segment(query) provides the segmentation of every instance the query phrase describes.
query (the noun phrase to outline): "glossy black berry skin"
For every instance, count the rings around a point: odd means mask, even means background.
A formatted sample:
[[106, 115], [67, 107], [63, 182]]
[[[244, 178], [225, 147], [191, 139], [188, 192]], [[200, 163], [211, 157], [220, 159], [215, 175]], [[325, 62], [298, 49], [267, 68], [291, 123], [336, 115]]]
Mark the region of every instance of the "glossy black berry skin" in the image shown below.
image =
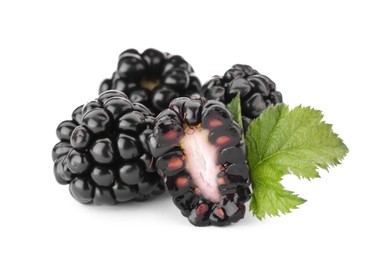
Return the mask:
[[155, 49], [148, 49], [141, 53], [134, 49], [129, 49], [120, 54], [117, 69], [113, 74], [112, 79], [107, 79], [102, 82], [99, 89], [99, 93], [112, 89], [120, 91], [126, 94], [132, 102], [137, 102], [142, 104], [149, 108], [155, 115], [168, 107], [170, 101], [175, 98], [184, 96], [189, 97], [196, 94], [201, 94], [201, 84], [190, 64], [180, 56], [161, 52]]
[[[168, 191], [173, 198], [174, 203], [185, 217], [195, 226], [206, 226], [210, 225], [223, 226], [236, 222], [244, 217], [245, 211], [244, 203], [250, 199], [249, 169], [246, 162], [245, 145], [241, 138], [241, 128], [233, 121], [232, 116], [223, 103], [213, 100], [206, 102], [203, 98], [195, 99], [180, 97], [171, 102], [168, 109], [164, 110], [156, 117], [154, 130], [149, 137], [149, 144], [152, 155], [156, 158], [156, 166], [160, 174], [164, 179]], [[216, 158], [220, 171], [216, 173], [217, 189], [221, 196], [217, 203], [203, 195], [187, 167], [187, 155], [185, 149], [181, 145], [182, 138], [193, 129], [204, 129], [205, 133], [209, 132], [207, 141], [217, 148]]]
[[209, 100], [215, 100], [220, 101], [226, 104], [230, 103], [233, 98], [239, 93], [240, 93], [243, 127], [246, 130], [250, 123], [264, 111], [268, 106], [283, 102], [282, 94], [278, 91], [276, 91], [276, 84], [268, 77], [259, 73], [251, 67], [247, 65], [236, 64], [222, 76], [214, 76], [202, 86], [203, 95]]
[[60, 140], [54, 147], [52, 151], [52, 156], [54, 163], [54, 172], [57, 182], [61, 184], [68, 184], [71, 195], [78, 201], [85, 204], [92, 203], [99, 205], [110, 205], [131, 200], [144, 200], [153, 195], [161, 194], [164, 190], [164, 184], [155, 167], [153, 158], [146, 144], [146, 138], [153, 130], [153, 123], [154, 119], [148, 109], [140, 104], [132, 103], [125, 94], [111, 89], [101, 94], [97, 99], [75, 109], [72, 115], [72, 120], [63, 121], [57, 128], [57, 135]]

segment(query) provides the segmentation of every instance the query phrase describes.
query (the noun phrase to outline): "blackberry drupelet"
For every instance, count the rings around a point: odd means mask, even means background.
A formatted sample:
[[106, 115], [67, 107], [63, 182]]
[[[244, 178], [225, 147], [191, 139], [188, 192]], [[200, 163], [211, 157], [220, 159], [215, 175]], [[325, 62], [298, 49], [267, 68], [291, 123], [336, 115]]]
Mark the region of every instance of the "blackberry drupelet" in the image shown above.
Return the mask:
[[140, 103], [148, 107], [153, 113], [157, 114], [168, 107], [170, 101], [175, 98], [184, 96], [189, 97], [194, 94], [201, 94], [201, 84], [190, 64], [185, 61], [181, 56], [164, 53], [154, 49], [148, 49], [141, 53], [134, 49], [129, 49], [120, 54], [117, 69], [113, 74], [112, 79], [107, 79], [103, 81], [99, 89], [99, 93], [112, 89], [120, 91], [128, 95], [131, 101]]
[[233, 120], [231, 114], [221, 102], [211, 100], [206, 103], [203, 98], [191, 99], [183, 97], [172, 100], [168, 109], [161, 112], [156, 118], [153, 132], [149, 137], [149, 144], [152, 155], [156, 158], [156, 166], [159, 172], [164, 179], [167, 189], [172, 196], [175, 204], [193, 225], [200, 226], [214, 225], [221, 226], [236, 222], [244, 217], [245, 211], [244, 203], [250, 199], [249, 169], [245, 157], [245, 145], [241, 138], [241, 128]]
[[126, 95], [117, 91], [111, 90], [102, 93], [97, 99], [75, 109], [72, 115], [72, 120], [63, 121], [57, 128], [57, 135], [60, 140], [54, 147], [52, 153], [54, 164], [54, 172], [57, 182], [61, 184], [69, 184], [69, 188], [72, 195], [76, 200], [82, 203], [93, 203], [97, 205], [110, 204], [132, 200], [144, 200], [153, 195], [158, 195], [164, 191], [163, 181], [157, 172], [146, 139], [153, 130], [154, 119], [148, 109], [143, 105], [131, 102]]
[[281, 92], [276, 91], [276, 84], [268, 77], [259, 73], [251, 67], [247, 65], [236, 64], [223, 75], [225, 76], [215, 76], [205, 83], [202, 88], [204, 96], [209, 100], [217, 100], [227, 104], [240, 92], [243, 127], [246, 131], [251, 122], [257, 117], [269, 106], [273, 104], [282, 103], [283, 101]]

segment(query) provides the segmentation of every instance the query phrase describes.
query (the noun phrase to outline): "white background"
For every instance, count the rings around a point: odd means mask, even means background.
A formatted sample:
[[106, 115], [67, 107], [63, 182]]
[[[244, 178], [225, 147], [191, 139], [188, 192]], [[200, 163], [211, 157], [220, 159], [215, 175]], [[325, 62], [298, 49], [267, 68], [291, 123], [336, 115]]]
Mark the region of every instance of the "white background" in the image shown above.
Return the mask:
[[[372, 1], [226, 1], [149, 1], [60, 1], [0, 1], [0, 86], [1, 92], [0, 161], [1, 186], [0, 241], [0, 259], [204, 259], [376, 259], [377, 213], [376, 126], [377, 10]], [[272, 78], [284, 97], [284, 101], [292, 107], [301, 104], [314, 107], [324, 112], [326, 121], [334, 124], [334, 128], [351, 150], [342, 165], [327, 172], [321, 171], [322, 178], [309, 182], [291, 177], [284, 180], [285, 186], [309, 201], [292, 213], [281, 217], [259, 221], [248, 214], [237, 224], [224, 228], [196, 228], [182, 217], [167, 195], [145, 203], [129, 203], [112, 207], [99, 207], [82, 205], [73, 200], [68, 192], [68, 187], [57, 184], [53, 176], [51, 150], [56, 141], [55, 130], [58, 123], [68, 118], [75, 107], [96, 97], [99, 83], [115, 69], [118, 54], [128, 48], [136, 48], [141, 51], [149, 47], [179, 54], [192, 63], [200, 79], [204, 81], [214, 74], [222, 74], [235, 63], [246, 63]]]

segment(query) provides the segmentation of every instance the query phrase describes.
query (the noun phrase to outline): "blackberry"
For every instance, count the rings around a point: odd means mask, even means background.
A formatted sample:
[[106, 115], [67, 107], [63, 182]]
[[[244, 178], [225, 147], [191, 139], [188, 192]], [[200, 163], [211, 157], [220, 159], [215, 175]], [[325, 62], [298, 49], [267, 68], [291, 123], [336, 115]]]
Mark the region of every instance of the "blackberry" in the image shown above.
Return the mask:
[[112, 79], [106, 79], [100, 84], [99, 93], [112, 89], [120, 91], [128, 95], [131, 101], [140, 103], [148, 107], [153, 113], [157, 114], [167, 107], [172, 99], [183, 96], [189, 97], [194, 94], [201, 94], [201, 84], [190, 64], [185, 61], [181, 56], [164, 53], [154, 49], [148, 49], [141, 53], [134, 49], [129, 49], [120, 54], [117, 69], [113, 74]]
[[102, 93], [97, 99], [75, 109], [72, 115], [72, 120], [66, 120], [59, 124], [56, 132], [60, 142], [55, 145], [52, 151], [52, 156], [54, 163], [54, 172], [57, 182], [61, 184], [68, 184], [71, 195], [78, 201], [82, 203], [93, 203], [97, 205], [110, 204], [132, 200], [144, 200], [153, 195], [158, 195], [164, 191], [164, 184], [156, 170], [146, 139], [153, 130], [154, 119], [148, 109], [140, 104], [134, 104], [121, 92], [111, 90]]
[[276, 84], [268, 77], [259, 73], [251, 67], [247, 65], [236, 64], [231, 69], [227, 70], [224, 76], [215, 76], [205, 83], [202, 88], [204, 96], [208, 99], [220, 101], [226, 104], [230, 103], [233, 98], [240, 92], [243, 127], [246, 130], [250, 123], [256, 118], [269, 106], [273, 104], [282, 103], [283, 101], [281, 92], [276, 91]]
[[250, 199], [249, 180], [249, 170], [245, 156], [245, 145], [241, 138], [241, 128], [233, 120], [231, 114], [221, 102], [215, 101], [205, 102], [203, 98], [193, 99], [183, 97], [172, 100], [168, 109], [161, 112], [156, 118], [153, 132], [149, 137], [149, 143], [152, 154], [156, 159], [156, 167], [163, 178], [168, 191], [173, 197], [173, 202], [189, 220], [193, 225], [200, 226], [214, 225], [221, 226], [236, 222], [244, 217], [245, 211], [244, 203]]

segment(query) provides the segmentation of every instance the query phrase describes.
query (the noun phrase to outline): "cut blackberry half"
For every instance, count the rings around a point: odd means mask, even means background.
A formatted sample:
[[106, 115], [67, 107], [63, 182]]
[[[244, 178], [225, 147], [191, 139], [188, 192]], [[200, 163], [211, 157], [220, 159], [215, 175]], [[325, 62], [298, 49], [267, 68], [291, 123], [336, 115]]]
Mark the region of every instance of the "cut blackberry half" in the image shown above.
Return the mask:
[[120, 54], [117, 69], [113, 74], [112, 78], [104, 80], [101, 84], [99, 89], [99, 93], [112, 89], [120, 91], [128, 95], [131, 101], [140, 103], [148, 107], [153, 113], [157, 114], [168, 107], [170, 101], [175, 98], [184, 96], [189, 97], [195, 94], [201, 94], [201, 83], [194, 73], [194, 71], [190, 64], [180, 56], [161, 52], [155, 49], [148, 49], [141, 53], [134, 49], [129, 49]]
[[240, 94], [242, 115], [243, 127], [246, 131], [250, 123], [262, 113], [268, 106], [283, 102], [282, 94], [278, 91], [276, 91], [276, 84], [268, 77], [259, 73], [251, 67], [247, 65], [236, 64], [223, 75], [225, 76], [214, 76], [202, 86], [203, 95], [209, 100], [215, 100], [220, 101], [226, 104], [230, 103], [233, 98], [239, 93]]
[[112, 90], [102, 93], [97, 99], [75, 109], [72, 115], [72, 120], [66, 120], [59, 124], [56, 132], [60, 142], [55, 145], [52, 151], [52, 156], [54, 163], [54, 172], [57, 182], [61, 184], [68, 184], [71, 195], [78, 201], [85, 204], [92, 202], [97, 205], [110, 205], [131, 200], [146, 200], [152, 195], [161, 194], [164, 190], [163, 180], [157, 172], [147, 142], [147, 138], [153, 130], [154, 119], [148, 109], [143, 105], [131, 102], [124, 93]]
[[149, 137], [149, 144], [152, 155], [156, 158], [156, 166], [159, 172], [164, 179], [168, 191], [173, 197], [173, 202], [189, 220], [195, 226], [206, 226], [210, 225], [223, 226], [242, 219], [245, 213], [244, 203], [250, 199], [249, 169], [245, 157], [245, 145], [241, 138], [241, 129], [232, 118], [231, 114], [221, 102], [215, 101], [205, 102], [203, 98], [193, 99], [183, 97], [172, 100], [168, 109], [161, 112], [156, 118], [153, 132]]

